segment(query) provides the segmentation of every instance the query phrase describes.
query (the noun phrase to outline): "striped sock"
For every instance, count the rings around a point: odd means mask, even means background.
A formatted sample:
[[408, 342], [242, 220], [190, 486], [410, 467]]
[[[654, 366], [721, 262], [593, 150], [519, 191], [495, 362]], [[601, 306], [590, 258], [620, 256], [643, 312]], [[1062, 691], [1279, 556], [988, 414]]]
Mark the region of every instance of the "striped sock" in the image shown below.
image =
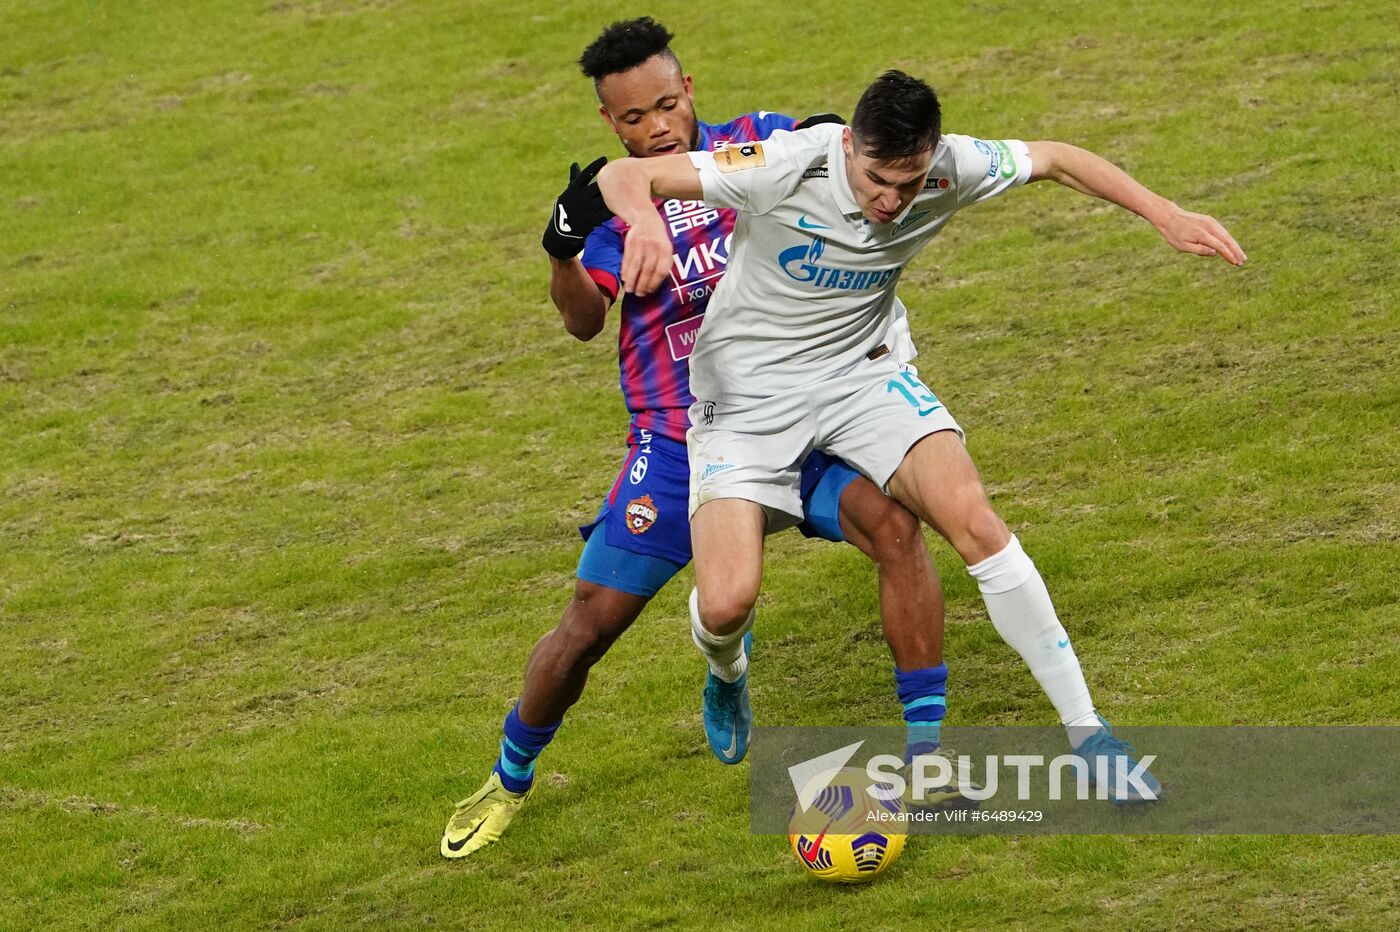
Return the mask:
[[946, 692], [947, 668], [944, 663], [934, 667], [905, 671], [895, 669], [897, 695], [903, 707], [907, 730], [905, 758], [906, 764], [918, 755], [933, 751], [940, 746], [941, 723], [946, 713]]
[[518, 703], [507, 716], [504, 722], [500, 756], [492, 770], [499, 775], [502, 785], [512, 793], [525, 793], [533, 785], [535, 760], [552, 739], [561, 722], [538, 728], [525, 725], [518, 716]]

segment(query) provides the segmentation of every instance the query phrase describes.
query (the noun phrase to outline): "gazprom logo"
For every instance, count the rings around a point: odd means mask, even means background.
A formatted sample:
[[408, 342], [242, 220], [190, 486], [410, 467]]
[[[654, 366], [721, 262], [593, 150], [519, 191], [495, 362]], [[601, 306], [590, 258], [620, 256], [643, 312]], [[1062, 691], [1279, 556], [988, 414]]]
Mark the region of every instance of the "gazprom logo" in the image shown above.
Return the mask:
[[780, 265], [789, 277], [799, 282], [810, 283], [817, 287], [844, 290], [868, 290], [884, 287], [901, 270], [900, 266], [882, 270], [860, 271], [819, 264], [820, 259], [825, 250], [825, 239], [816, 236], [810, 244], [795, 246], [780, 252], [778, 258]]

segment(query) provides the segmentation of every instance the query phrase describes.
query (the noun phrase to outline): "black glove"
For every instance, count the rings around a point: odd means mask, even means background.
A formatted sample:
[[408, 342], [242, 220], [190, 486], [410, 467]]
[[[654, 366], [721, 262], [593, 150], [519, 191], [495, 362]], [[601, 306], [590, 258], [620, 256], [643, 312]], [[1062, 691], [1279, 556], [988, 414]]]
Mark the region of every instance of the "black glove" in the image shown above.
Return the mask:
[[799, 130], [826, 123], [833, 123], [841, 125], [846, 125], [846, 121], [840, 116], [834, 113], [821, 113], [809, 116], [798, 123], [795, 128]]
[[583, 250], [586, 238], [592, 230], [613, 216], [596, 184], [592, 181], [607, 161], [607, 157], [600, 157], [581, 171], [577, 162], [571, 164], [569, 184], [555, 201], [550, 221], [542, 238], [542, 247], [553, 257], [562, 260], [574, 258]]

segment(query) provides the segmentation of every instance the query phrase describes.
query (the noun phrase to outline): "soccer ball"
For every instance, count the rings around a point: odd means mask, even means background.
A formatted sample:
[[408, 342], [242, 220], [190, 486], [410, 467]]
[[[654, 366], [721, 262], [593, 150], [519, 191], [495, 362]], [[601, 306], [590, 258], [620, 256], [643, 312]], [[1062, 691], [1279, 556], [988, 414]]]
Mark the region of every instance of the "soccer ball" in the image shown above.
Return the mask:
[[904, 807], [900, 799], [880, 800], [866, 791], [869, 779], [863, 770], [847, 768], [840, 771], [816, 798], [805, 813], [795, 806], [789, 825], [790, 846], [799, 863], [812, 875], [828, 882], [851, 884], [868, 882], [887, 870], [902, 852], [905, 842]]

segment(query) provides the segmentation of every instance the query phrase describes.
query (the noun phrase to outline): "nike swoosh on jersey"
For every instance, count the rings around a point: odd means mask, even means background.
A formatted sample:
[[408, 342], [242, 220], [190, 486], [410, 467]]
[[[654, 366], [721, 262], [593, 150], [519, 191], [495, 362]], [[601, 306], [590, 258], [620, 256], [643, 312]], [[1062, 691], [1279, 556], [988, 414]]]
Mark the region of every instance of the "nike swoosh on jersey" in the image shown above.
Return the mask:
[[1069, 644], [1069, 639], [1056, 641], [1059, 648], [1066, 648]]
[[926, 416], [943, 407], [942, 405], [934, 405], [934, 406], [918, 411], [918, 415], [921, 417]]
[[798, 223], [799, 228], [806, 230], [828, 230], [833, 229], [829, 226], [812, 223], [808, 221], [806, 216], [804, 215], [799, 218]]

